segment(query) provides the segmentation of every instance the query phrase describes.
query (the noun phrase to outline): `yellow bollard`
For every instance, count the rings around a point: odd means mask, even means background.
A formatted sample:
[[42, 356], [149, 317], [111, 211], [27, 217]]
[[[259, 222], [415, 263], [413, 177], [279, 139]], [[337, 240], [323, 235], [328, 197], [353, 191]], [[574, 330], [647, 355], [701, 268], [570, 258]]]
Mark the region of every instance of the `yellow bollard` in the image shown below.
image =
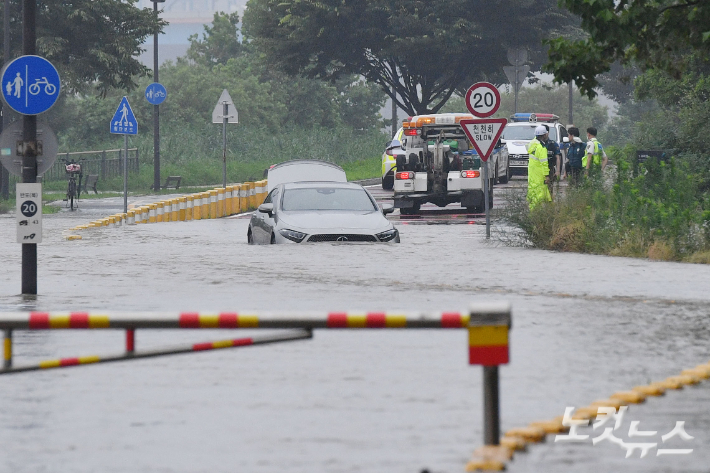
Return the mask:
[[239, 206], [239, 186], [238, 184], [233, 186], [232, 195], [232, 208], [233, 214], [237, 214], [240, 213]]
[[199, 220], [203, 217], [201, 215], [202, 203], [202, 198], [200, 193], [197, 193], [192, 195], [193, 199], [193, 220]]
[[179, 204], [178, 199], [174, 198], [175, 199], [171, 199], [171, 221], [174, 222], [178, 221], [179, 208]]
[[133, 212], [134, 210], [134, 218], [135, 224], [139, 224], [142, 223], [142, 208], [140, 207], [134, 207]]
[[261, 203], [263, 203], [266, 197], [266, 183], [265, 179], [260, 181], [255, 182], [255, 190], [257, 201], [256, 199], [256, 204], [257, 208]]
[[166, 200], [160, 202], [164, 205], [163, 220], [163, 222], [168, 222], [170, 221], [171, 211], [171, 206], [170, 201]]
[[217, 209], [218, 191], [215, 189], [209, 191], [210, 200], [210, 219], [218, 218], [217, 217]]
[[134, 225], [135, 223], [135, 210], [131, 209], [132, 210], [128, 210], [127, 215], [127, 224], [130, 225]]
[[210, 196], [209, 192], [203, 192], [202, 194], [201, 192], [202, 198], [202, 219], [206, 219], [210, 218], [209, 212], [210, 208]]
[[233, 209], [233, 196], [234, 186], [227, 186], [225, 190], [225, 216], [230, 216], [234, 214]]
[[244, 184], [248, 185], [247, 186], [247, 195], [248, 209], [246, 210], [252, 210], [256, 208], [256, 204], [255, 183], [253, 182], [248, 182]]
[[179, 202], [179, 210], [178, 217], [179, 221], [185, 221], [186, 219], [186, 214], [187, 198], [185, 197], [181, 197], [177, 199]]
[[237, 187], [237, 199], [239, 211], [237, 212], [241, 213], [245, 212], [247, 204], [246, 203], [246, 193], [244, 184], [239, 184], [235, 187]]
[[151, 204], [147, 207], [149, 207], [149, 214], [148, 223], [156, 223], [157, 205], [158, 204]]
[[224, 188], [215, 189], [217, 190], [217, 217], [219, 218], [224, 217], [225, 213], [225, 192], [226, 192]]
[[161, 200], [161, 202], [156, 203], [156, 222], [163, 222], [164, 212], [164, 204]]
[[191, 195], [189, 195], [185, 197], [186, 201], [186, 206], [185, 221], [189, 221], [193, 219], [193, 215], [194, 197]]

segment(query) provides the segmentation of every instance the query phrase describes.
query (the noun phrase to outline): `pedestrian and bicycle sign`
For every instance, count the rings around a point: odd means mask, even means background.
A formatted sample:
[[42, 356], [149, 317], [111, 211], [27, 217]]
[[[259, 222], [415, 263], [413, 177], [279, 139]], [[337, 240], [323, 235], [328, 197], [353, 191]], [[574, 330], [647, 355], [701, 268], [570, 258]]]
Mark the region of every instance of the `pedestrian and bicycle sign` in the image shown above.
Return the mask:
[[167, 92], [165, 88], [162, 84], [158, 83], [151, 83], [146, 89], [145, 93], [145, 97], [148, 102], [153, 105], [159, 105], [164, 101], [167, 96]]
[[135, 135], [137, 134], [138, 124], [134, 114], [126, 97], [124, 95], [110, 123], [110, 133], [114, 134]]
[[43, 57], [29, 55], [20, 57], [7, 64], [2, 73], [2, 83], [3, 97], [8, 106], [18, 113], [25, 115], [36, 115], [44, 112], [53, 106], [59, 97], [60, 85], [59, 75], [55, 67]]

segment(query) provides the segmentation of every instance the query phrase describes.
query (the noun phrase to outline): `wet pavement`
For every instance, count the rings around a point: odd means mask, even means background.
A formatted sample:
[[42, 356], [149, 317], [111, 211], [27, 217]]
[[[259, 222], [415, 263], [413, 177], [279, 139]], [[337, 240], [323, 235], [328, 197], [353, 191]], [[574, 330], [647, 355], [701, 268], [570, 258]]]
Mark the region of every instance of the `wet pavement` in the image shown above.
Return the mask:
[[[354, 245], [340, 244], [247, 246], [247, 219], [240, 218], [95, 229], [83, 232], [83, 240], [67, 242], [62, 235], [67, 228], [95, 219], [100, 211], [80, 206], [79, 210], [44, 217], [44, 241], [39, 248], [39, 295], [36, 301], [23, 300], [20, 293], [20, 246], [14, 242], [14, 219], [0, 215], [0, 310], [396, 310], [463, 310], [472, 301], [506, 300], [512, 303], [511, 363], [501, 368], [502, 430], [562, 415], [566, 406], [580, 406], [618, 391], [661, 379], [710, 360], [708, 317], [710, 266], [530, 250], [497, 243], [507, 228], [494, 222], [492, 241], [486, 243], [480, 217], [471, 216], [466, 225], [396, 223], [403, 237], [400, 245]], [[311, 341], [0, 377], [0, 471], [27, 472], [322, 472], [461, 472], [473, 449], [482, 444], [482, 369], [468, 366], [466, 331], [317, 331]], [[641, 421], [639, 428], [665, 434], [681, 419], [693, 440], [673, 444], [677, 448], [694, 448], [692, 454], [624, 459], [625, 450], [612, 444], [566, 444], [549, 441], [514, 457], [509, 472], [710, 471], [710, 381], [631, 407], [618, 436], [625, 440], [630, 421]], [[122, 332], [16, 332], [16, 362], [121, 352]], [[138, 331], [138, 348], [233, 338], [249, 331]]]

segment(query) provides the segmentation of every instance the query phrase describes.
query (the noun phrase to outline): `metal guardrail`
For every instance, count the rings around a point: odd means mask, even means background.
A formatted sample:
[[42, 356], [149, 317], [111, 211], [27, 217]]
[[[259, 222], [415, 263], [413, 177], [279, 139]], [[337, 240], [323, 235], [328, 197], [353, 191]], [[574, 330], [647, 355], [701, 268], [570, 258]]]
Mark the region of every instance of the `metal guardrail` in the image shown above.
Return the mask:
[[[119, 177], [123, 175], [123, 149], [112, 149], [110, 150], [105, 150], [74, 152], [59, 153], [53, 166], [42, 175], [42, 182], [61, 180], [66, 180], [66, 173], [64, 167], [64, 160], [73, 160], [77, 161], [82, 160], [82, 171], [85, 177], [90, 174], [98, 175], [100, 180], [105, 180], [114, 177]], [[128, 153], [128, 168], [129, 172], [138, 172], [139, 168], [139, 153], [138, 148], [129, 148]]]

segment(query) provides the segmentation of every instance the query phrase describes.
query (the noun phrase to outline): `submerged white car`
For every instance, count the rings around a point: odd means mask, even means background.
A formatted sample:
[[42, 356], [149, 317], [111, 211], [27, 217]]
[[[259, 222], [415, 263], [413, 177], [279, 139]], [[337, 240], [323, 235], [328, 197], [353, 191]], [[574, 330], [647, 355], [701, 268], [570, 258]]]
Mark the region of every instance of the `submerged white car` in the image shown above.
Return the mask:
[[[287, 182], [269, 182], [270, 191], [265, 200], [252, 215], [248, 229], [247, 238], [249, 244], [260, 244], [322, 242], [400, 242], [399, 232], [385, 216], [394, 210], [390, 204], [380, 207], [368, 191], [358, 184], [344, 182], [344, 172], [342, 181], [322, 180]], [[326, 163], [311, 161], [304, 164], [312, 166], [332, 166], [343, 171], [339, 167]], [[315, 169], [321, 173], [311, 173], [317, 179], [319, 174], [321, 178], [327, 177], [328, 169]], [[299, 178], [303, 178], [306, 173], [299, 173]], [[282, 163], [293, 165], [299, 162]]]

